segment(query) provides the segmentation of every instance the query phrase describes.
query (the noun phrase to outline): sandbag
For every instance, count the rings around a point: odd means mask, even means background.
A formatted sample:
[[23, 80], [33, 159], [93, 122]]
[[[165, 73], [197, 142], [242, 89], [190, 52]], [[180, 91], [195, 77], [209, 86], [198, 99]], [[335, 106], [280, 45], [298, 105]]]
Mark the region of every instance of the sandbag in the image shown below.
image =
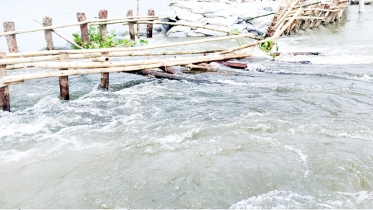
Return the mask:
[[[206, 19], [202, 18], [204, 19], [201, 19], [197, 22], [192, 22], [184, 20], [181, 20], [177, 22], [177, 23], [189, 25], [204, 26], [207, 24]], [[193, 29], [197, 29], [199, 27], [194, 27], [190, 26], [192, 30]]]
[[205, 13], [204, 12], [203, 16], [209, 18], [219, 17], [228, 18], [234, 15], [234, 12], [231, 10], [218, 10], [220, 11]]
[[234, 30], [243, 31], [241, 30], [246, 29], [246, 25], [242, 24], [235, 24], [231, 26], [230, 31]]
[[[221, 32], [212, 30], [199, 28], [200, 29], [195, 30], [196, 33], [202, 33], [206, 35], [207, 36], [226, 36], [228, 33]], [[217, 25], [210, 25], [208, 24], [207, 26], [213, 29], [227, 30], [228, 32], [229, 28], [227, 27], [225, 27]]]
[[228, 27], [232, 26], [236, 21], [237, 20], [237, 16], [232, 16], [228, 18], [219, 17], [211, 18], [205, 18], [207, 23], [213, 25], [217, 25], [221, 26]]
[[186, 34], [189, 30], [190, 32], [191, 28], [186, 26], [175, 26], [171, 28], [166, 34], [166, 36], [170, 37], [169, 36], [170, 34], [178, 32], [184, 32]]
[[202, 37], [206, 36], [206, 35], [202, 33], [198, 33], [193, 30], [187, 32], [187, 36], [192, 37]]
[[184, 32], [174, 32], [176, 33], [172, 33], [167, 37], [172, 38], [180, 38], [187, 37], [187, 34]]
[[177, 16], [176, 19], [183, 20], [191, 21], [192, 22], [196, 22], [203, 18], [204, 18], [204, 16], [200, 14], [196, 14], [184, 9], [182, 9], [178, 7], [173, 7], [171, 8], [175, 10]]
[[177, 1], [179, 2], [174, 2], [169, 4], [169, 6], [174, 8], [177, 7], [183, 9], [188, 10], [196, 14], [201, 14], [215, 12], [226, 8], [226, 5], [221, 3], [214, 3], [214, 7], [213, 5], [212, 7], [210, 2], [199, 2], [181, 1]]

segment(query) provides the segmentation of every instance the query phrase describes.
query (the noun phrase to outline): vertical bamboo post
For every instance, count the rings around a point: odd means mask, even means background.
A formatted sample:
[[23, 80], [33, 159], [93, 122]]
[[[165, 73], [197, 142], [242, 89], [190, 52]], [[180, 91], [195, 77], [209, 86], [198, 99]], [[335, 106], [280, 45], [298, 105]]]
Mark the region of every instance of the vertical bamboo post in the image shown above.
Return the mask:
[[[106, 90], [108, 90], [109, 86], [109, 73], [102, 73], [101, 78], [101, 87]], [[102, 35], [102, 41], [104, 41], [106, 40], [107, 30], [107, 26], [106, 24], [102, 24], [101, 26], [100, 24], [100, 31]], [[99, 13], [99, 19], [107, 19], [108, 13], [108, 11], [106, 10], [100, 10]], [[103, 51], [102, 56], [108, 56], [109, 54], [108, 52], [104, 52]]]
[[[153, 27], [153, 23], [149, 23], [148, 25], [147, 23], [147, 38], [152, 38]], [[155, 16], [155, 14], [154, 9], [149, 9], [148, 12], [148, 16]]]
[[364, 7], [365, 1], [363, 0], [359, 0], [359, 13], [365, 12], [364, 11]]
[[[137, 12], [136, 16], [139, 17], [140, 4], [140, 0], [137, 0]], [[137, 36], [139, 40], [140, 38], [140, 26], [138, 22], [137, 23]]]
[[[0, 88], [0, 110], [6, 111], [10, 112], [10, 108], [9, 91], [8, 86]], [[0, 65], [0, 78], [1, 78], [7, 75], [6, 65]], [[0, 59], [5, 59], [6, 57], [6, 53], [2, 52], [0, 52]]]
[[[135, 33], [134, 26], [134, 22], [130, 22], [128, 23], [129, 29], [130, 39], [134, 41], [135, 41]], [[128, 10], [127, 15], [127, 17], [133, 17], [133, 12], [132, 10]]]
[[[86, 22], [85, 24], [81, 24], [80, 26], [81, 32], [82, 41], [85, 43], [89, 43], [88, 25]], [[81, 22], [86, 20], [86, 16], [85, 13], [77, 13], [77, 16], [78, 22]]]
[[[102, 73], [101, 78], [101, 85], [100, 85], [104, 90], [108, 90], [109, 88], [109, 73]], [[101, 56], [109, 56], [109, 52], [105, 52], [101, 54], [103, 55]]]
[[[48, 29], [50, 30], [44, 30], [46, 42], [47, 44], [47, 50], [52, 50], [54, 49], [53, 42], [52, 34], [52, 30]], [[53, 26], [52, 25], [52, 18], [47, 16], [43, 18], [43, 27]]]
[[[69, 89], [68, 76], [61, 76], [60, 78], [59, 76], [60, 93], [60, 98], [63, 100], [69, 100]], [[61, 52], [60, 55], [60, 62], [65, 62], [69, 61], [69, 54], [68, 54], [65, 52]], [[67, 70], [69, 70], [65, 68], [61, 68], [60, 71]]]
[[[102, 39], [103, 41], [106, 40], [107, 32], [107, 24], [100, 24], [99, 29], [100, 27], [100, 32], [102, 36]], [[99, 19], [107, 19], [108, 13], [108, 11], [106, 10], [100, 10], [99, 13]]]
[[[16, 39], [16, 35], [14, 34], [10, 34], [12, 35], [7, 35], [6, 38], [8, 46], [9, 52], [18, 52], [18, 48]], [[4, 32], [13, 31], [15, 31], [15, 23], [12, 21], [6, 21], [3, 23], [4, 31]]]

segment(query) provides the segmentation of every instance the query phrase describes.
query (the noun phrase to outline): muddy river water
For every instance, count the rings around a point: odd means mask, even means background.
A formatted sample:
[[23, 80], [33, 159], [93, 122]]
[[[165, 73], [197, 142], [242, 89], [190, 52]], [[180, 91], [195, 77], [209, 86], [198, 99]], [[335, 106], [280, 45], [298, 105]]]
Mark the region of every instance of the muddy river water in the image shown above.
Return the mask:
[[[65, 102], [58, 99], [58, 78], [29, 81], [10, 87], [12, 113], [0, 112], [0, 208], [372, 208], [373, 194], [373, 6], [367, 5], [363, 14], [358, 13], [358, 6], [350, 6], [341, 21], [329, 26], [300, 32], [299, 34], [281, 38], [278, 43], [280, 51], [308, 51], [321, 52], [323, 56], [280, 56], [274, 61], [245, 59], [248, 69], [238, 70], [225, 68], [218, 73], [193, 74], [187, 77], [215, 81], [221, 84], [197, 84], [189, 82], [162, 80], [120, 73], [111, 75], [110, 91], [102, 91], [98, 85], [100, 75], [70, 77], [71, 101]], [[83, 11], [92, 19], [100, 9], [107, 9], [110, 17], [124, 16], [129, 8], [135, 9], [135, 1], [106, 0], [55, 1], [0, 0], [0, 20], [15, 20], [17, 29], [38, 28], [33, 18], [39, 19], [50, 14], [55, 25], [76, 22], [75, 12]], [[42, 32], [17, 36], [21, 52], [42, 49], [44, 42]], [[167, 10], [167, 0], [145, 0], [141, 2], [142, 14], [152, 7], [160, 14]], [[187, 47], [193, 49], [234, 45], [234, 41], [223, 43]], [[58, 30], [64, 34], [75, 33], [78, 27]], [[159, 36], [152, 43], [176, 41]], [[0, 39], [0, 51], [6, 51], [5, 37]], [[287, 62], [300, 60], [312, 61], [309, 65]], [[66, 47], [66, 41], [55, 39], [58, 46]], [[125, 26], [113, 26], [119, 33]]]

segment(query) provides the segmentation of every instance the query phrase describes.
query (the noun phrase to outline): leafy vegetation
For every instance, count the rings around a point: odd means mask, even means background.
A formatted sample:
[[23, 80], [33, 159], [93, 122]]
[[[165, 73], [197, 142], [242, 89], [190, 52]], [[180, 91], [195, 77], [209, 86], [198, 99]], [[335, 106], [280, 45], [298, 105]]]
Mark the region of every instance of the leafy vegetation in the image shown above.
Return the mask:
[[[76, 33], [72, 34], [74, 38], [74, 42], [79, 45], [86, 49], [106, 48], [119, 47], [132, 47], [136, 45], [135, 41], [125, 39], [121, 40], [117, 38], [116, 39], [116, 34], [114, 30], [111, 30], [107, 35], [105, 40], [102, 40], [102, 35], [99, 29], [99, 27], [95, 27], [91, 26], [88, 31], [89, 37], [89, 43], [84, 43], [80, 34]], [[141, 45], [148, 44], [147, 40], [140, 39], [140, 43]], [[73, 49], [79, 49], [75, 46], [73, 46]]]
[[[274, 43], [273, 41], [267, 41], [265, 42], [260, 45], [260, 49], [265, 52], [269, 53], [271, 57], [272, 55], [273, 59], [275, 56], [273, 52], [272, 51], [272, 50]], [[278, 47], [276, 44], [276, 49], [278, 52]]]

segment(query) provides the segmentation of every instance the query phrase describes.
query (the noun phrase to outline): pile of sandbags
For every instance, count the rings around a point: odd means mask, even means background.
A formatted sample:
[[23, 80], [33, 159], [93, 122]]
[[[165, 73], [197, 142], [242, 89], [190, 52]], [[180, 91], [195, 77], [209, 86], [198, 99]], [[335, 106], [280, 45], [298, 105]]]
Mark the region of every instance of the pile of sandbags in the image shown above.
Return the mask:
[[[277, 2], [256, 2], [238, 3], [222, 0], [221, 1], [207, 2], [185, 1], [179, 1], [170, 3], [170, 9], [167, 15], [169, 17], [162, 21], [179, 23], [185, 25], [194, 25], [192, 26], [175, 26], [164, 24], [163, 26], [168, 37], [181, 37], [212, 36], [225, 36], [229, 34], [229, 32], [240, 33], [252, 33], [255, 35], [263, 35], [266, 31], [273, 17], [273, 15], [258, 18], [256, 17], [271, 13], [277, 9]], [[199, 28], [194, 26], [204, 26], [213, 29]]]

